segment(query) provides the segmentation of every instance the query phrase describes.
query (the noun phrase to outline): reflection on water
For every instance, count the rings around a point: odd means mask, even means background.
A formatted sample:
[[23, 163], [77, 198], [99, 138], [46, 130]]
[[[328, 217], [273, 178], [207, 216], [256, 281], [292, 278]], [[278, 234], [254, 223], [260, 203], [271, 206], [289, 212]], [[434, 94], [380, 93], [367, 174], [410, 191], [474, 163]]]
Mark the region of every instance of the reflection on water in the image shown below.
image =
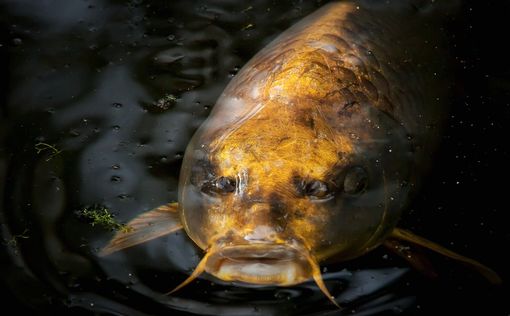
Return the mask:
[[[221, 282], [205, 275], [171, 297], [163, 295], [182, 281], [197, 264], [202, 254], [182, 232], [103, 258], [97, 258], [97, 252], [111, 237], [111, 232], [83, 221], [75, 213], [86, 205], [100, 204], [113, 211], [118, 222], [125, 222], [142, 212], [176, 199], [178, 175], [183, 152], [192, 134], [205, 118], [226, 84], [252, 55], [290, 25], [319, 6], [323, 2], [259, 1], [247, 3], [236, 1], [179, 2], [161, 1], [48, 1], [8, 0], [1, 3], [2, 25], [9, 32], [1, 48], [8, 52], [8, 90], [2, 110], [1, 130], [4, 145], [0, 151], [2, 213], [0, 219], [3, 244], [2, 275], [16, 297], [40, 311], [73, 311], [122, 315], [161, 315], [176, 311], [201, 314], [248, 315], [276, 315], [289, 314], [326, 315], [339, 314], [312, 282], [288, 288], [264, 287], [244, 287]], [[420, 276], [406, 274], [406, 264], [379, 250], [364, 259], [345, 265], [328, 265], [324, 277], [327, 286], [345, 308], [345, 314], [365, 315], [396, 314], [411, 309], [418, 313], [414, 297], [426, 290], [418, 288], [424, 281]], [[54, 155], [51, 148], [38, 153], [35, 146], [39, 143], [52, 145], [61, 152]]]

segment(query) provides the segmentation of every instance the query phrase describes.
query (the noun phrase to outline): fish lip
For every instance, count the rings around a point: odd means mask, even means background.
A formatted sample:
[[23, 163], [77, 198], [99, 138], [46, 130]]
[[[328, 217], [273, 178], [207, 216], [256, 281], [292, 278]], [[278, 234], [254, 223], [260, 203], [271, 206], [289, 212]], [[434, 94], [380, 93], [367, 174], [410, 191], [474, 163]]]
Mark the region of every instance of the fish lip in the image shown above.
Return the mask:
[[282, 261], [288, 261], [294, 259], [298, 256], [300, 256], [299, 252], [293, 248], [284, 245], [276, 244], [277, 245], [259, 243], [261, 244], [241, 245], [225, 247], [218, 251], [218, 255], [225, 259], [242, 262], [247, 260]]
[[225, 281], [237, 281], [250, 284], [269, 285], [279, 285], [281, 286], [292, 285], [303, 282], [311, 278], [311, 269], [308, 263], [306, 255], [301, 249], [297, 249], [288, 245], [284, 244], [252, 243], [253, 244], [225, 246], [212, 252], [207, 262], [205, 270], [216, 277]]

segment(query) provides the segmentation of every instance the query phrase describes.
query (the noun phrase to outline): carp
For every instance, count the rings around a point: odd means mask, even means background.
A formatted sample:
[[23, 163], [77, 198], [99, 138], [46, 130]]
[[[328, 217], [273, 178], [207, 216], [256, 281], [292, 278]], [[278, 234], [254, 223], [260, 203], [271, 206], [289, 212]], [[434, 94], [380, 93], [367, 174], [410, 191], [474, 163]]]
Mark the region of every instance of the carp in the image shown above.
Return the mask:
[[384, 1], [343, 1], [325, 5], [284, 32], [250, 60], [227, 86], [207, 119], [196, 132], [186, 150], [181, 168], [178, 201], [142, 214], [128, 223], [130, 230], [117, 233], [100, 254], [105, 255], [182, 229], [206, 253], [194, 271], [175, 291], [205, 272], [222, 280], [264, 285], [291, 286], [313, 278], [321, 290], [336, 304], [322, 280], [319, 264], [327, 259], [346, 260], [358, 257], [383, 244], [394, 248], [401, 241], [425, 247], [472, 266], [493, 282], [500, 282], [496, 273], [476, 261], [457, 254], [406, 230], [395, 227], [430, 164], [431, 156], [441, 134], [441, 126], [447, 113], [450, 78], [440, 26], [442, 6], [432, 1], [400, 1], [390, 4]]

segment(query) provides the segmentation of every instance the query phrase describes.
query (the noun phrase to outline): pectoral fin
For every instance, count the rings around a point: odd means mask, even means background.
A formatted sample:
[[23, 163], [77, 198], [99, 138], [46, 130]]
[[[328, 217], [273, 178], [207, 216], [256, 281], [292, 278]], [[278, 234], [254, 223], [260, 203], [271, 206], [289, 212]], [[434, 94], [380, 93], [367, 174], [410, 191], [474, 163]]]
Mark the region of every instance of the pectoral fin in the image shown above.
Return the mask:
[[384, 246], [388, 249], [405, 260], [411, 265], [413, 269], [418, 271], [422, 274], [432, 279], [438, 276], [433, 266], [430, 261], [421, 250], [416, 247], [410, 247], [404, 242], [400, 240], [390, 238], [384, 241]]
[[396, 228], [390, 236], [390, 239], [400, 240], [420, 246], [436, 252], [440, 254], [463, 263], [477, 271], [489, 281], [495, 284], [500, 284], [502, 281], [498, 274], [489, 268], [485, 266], [477, 261], [466, 257], [456, 253], [422, 237], [416, 235], [406, 230]]
[[130, 221], [122, 231], [118, 231], [112, 239], [99, 253], [100, 256], [105, 256], [117, 251], [143, 243], [148, 241], [174, 232], [182, 228], [178, 212], [178, 203], [169, 203], [142, 214]]

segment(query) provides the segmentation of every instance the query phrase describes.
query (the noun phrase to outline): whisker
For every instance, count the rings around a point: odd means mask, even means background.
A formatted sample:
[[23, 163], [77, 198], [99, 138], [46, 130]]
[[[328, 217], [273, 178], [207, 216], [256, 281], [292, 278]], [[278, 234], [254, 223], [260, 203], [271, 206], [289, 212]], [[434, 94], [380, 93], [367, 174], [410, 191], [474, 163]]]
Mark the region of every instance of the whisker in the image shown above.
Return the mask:
[[322, 292], [332, 303], [340, 309], [342, 309], [342, 307], [337, 303], [335, 299], [331, 294], [324, 283], [322, 277], [319, 264], [317, 262], [311, 255], [307, 255], [307, 259], [309, 263], [312, 270], [312, 275], [314, 280], [319, 288]]
[[195, 279], [202, 273], [205, 271], [206, 264], [208, 259], [209, 259], [211, 252], [212, 251], [208, 251], [199, 263], [195, 269], [190, 276], [174, 289], [164, 295], [170, 295], [182, 288], [190, 283]]

